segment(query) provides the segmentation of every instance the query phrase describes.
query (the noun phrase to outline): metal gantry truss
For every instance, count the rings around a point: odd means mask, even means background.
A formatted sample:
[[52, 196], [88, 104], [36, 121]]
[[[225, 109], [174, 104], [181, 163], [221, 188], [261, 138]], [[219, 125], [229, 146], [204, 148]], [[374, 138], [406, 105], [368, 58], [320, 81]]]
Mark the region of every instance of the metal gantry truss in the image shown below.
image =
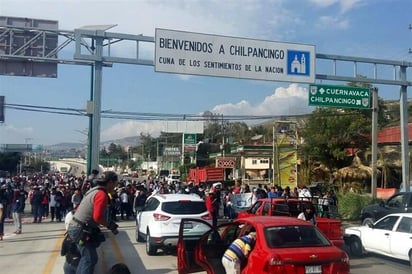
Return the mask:
[[[77, 29], [70, 31], [24, 27], [0, 26], [0, 65], [9, 60], [22, 60], [26, 62], [44, 62], [62, 64], [88, 65], [93, 67], [94, 87], [91, 97], [92, 108], [87, 112], [91, 116], [89, 134], [89, 170], [98, 166], [100, 135], [102, 68], [117, 63], [154, 66], [154, 60], [145, 59], [141, 58], [141, 46], [146, 44], [153, 46], [155, 42], [155, 37], [108, 32], [106, 31], [114, 26], [91, 26]], [[412, 62], [397, 61], [316, 53], [316, 61], [324, 61], [330, 64], [330, 71], [316, 74], [316, 79], [321, 80], [375, 84], [400, 86], [401, 130], [402, 160], [402, 173], [405, 189], [409, 189], [409, 153], [407, 99], [407, 87], [412, 86], [412, 82], [407, 79], [407, 69], [412, 67]], [[373, 122], [372, 133], [372, 166], [373, 170], [372, 181], [372, 194], [376, 198], [377, 128], [377, 89], [373, 89], [373, 101], [372, 118]], [[23, 32], [32, 32], [31, 38], [26, 41], [18, 50], [12, 51], [2, 50], [4, 44], [13, 42], [13, 36]], [[112, 55], [112, 47], [125, 43], [127, 48], [133, 47], [134, 50], [124, 51], [128, 56], [120, 57]], [[353, 75], [340, 75], [336, 72], [341, 64], [351, 63], [353, 67]], [[74, 44], [74, 52], [73, 59], [58, 58], [59, 52]], [[59, 37], [59, 42], [55, 48], [49, 49], [45, 38], [49, 33]], [[369, 66], [372, 73], [370, 77], [360, 76], [357, 69], [360, 64]], [[29, 56], [26, 51], [34, 45], [43, 46], [45, 50], [40, 50], [36, 56]], [[394, 72], [388, 77], [380, 72], [389, 68]], [[316, 69], [320, 69], [318, 63]]]

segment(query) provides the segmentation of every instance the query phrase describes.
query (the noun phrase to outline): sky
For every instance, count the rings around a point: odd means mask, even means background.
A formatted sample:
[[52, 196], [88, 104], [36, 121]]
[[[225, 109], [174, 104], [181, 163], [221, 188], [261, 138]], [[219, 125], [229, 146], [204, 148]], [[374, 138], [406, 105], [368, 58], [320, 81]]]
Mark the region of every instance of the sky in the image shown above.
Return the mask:
[[[314, 45], [316, 53], [320, 53], [412, 62], [412, 54], [408, 52], [412, 45], [412, 30], [408, 29], [412, 21], [412, 0], [226, 0], [119, 0], [113, 1], [69, 0], [0, 0], [0, 16], [58, 20], [59, 30], [71, 30], [90, 25], [115, 25], [110, 32], [154, 37], [157, 28], [248, 39], [310, 45]], [[223, 115], [252, 115], [283, 116], [310, 113], [314, 107], [308, 105], [308, 84], [205, 76], [196, 76], [156, 72], [153, 66], [116, 64], [103, 69], [101, 109], [114, 111], [169, 114], [191, 114], [198, 115], [206, 111]], [[0, 76], [0, 95], [5, 96], [5, 103], [62, 108], [85, 109], [90, 96], [90, 68], [86, 66], [59, 64], [57, 78]], [[25, 144], [52, 145], [64, 142], [87, 142], [88, 117], [18, 110], [5, 107], [5, 123], [0, 124], [0, 144]], [[100, 141], [107, 141], [125, 137], [138, 136], [142, 133], [156, 137], [164, 127], [164, 121], [127, 120], [102, 118]], [[379, 89], [379, 96], [387, 100], [396, 100], [400, 98], [398, 86], [376, 85]], [[315, 70], [332, 73], [333, 65], [318, 62]], [[73, 47], [66, 47], [58, 56], [71, 59], [74, 53]], [[154, 44], [143, 48], [143, 56], [153, 58]], [[353, 64], [338, 68], [337, 74], [353, 73]], [[358, 74], [372, 75], [371, 68], [359, 65]], [[325, 82], [321, 84], [344, 85], [344, 82]], [[394, 74], [390, 69], [382, 74]]]

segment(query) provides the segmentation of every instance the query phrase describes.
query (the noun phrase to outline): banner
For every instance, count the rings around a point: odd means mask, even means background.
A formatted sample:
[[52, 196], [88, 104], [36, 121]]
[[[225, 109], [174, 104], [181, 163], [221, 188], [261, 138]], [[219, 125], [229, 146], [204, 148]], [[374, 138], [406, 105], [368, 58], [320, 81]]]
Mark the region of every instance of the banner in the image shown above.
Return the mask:
[[243, 209], [251, 207], [252, 194], [250, 191], [249, 193], [233, 194], [230, 195], [230, 198], [232, 202], [232, 205], [235, 209], [236, 211], [236, 208], [241, 209]]

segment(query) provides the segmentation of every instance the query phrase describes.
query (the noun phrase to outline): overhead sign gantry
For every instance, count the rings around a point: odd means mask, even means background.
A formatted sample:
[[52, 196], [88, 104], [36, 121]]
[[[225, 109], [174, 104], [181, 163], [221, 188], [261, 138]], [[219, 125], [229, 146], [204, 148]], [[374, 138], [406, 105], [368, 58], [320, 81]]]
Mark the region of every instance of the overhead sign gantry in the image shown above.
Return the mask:
[[[103, 67], [110, 66], [114, 63], [118, 63], [155, 66], [156, 71], [175, 73], [277, 81], [305, 83], [314, 83], [315, 79], [322, 80], [366, 83], [371, 84], [395, 85], [400, 87], [402, 163], [402, 176], [404, 185], [409, 189], [409, 162], [407, 98], [407, 87], [412, 86], [412, 82], [407, 77], [407, 69], [412, 67], [411, 62], [315, 53], [314, 46], [245, 39], [160, 29], [156, 30], [156, 40], [154, 37], [107, 32], [105, 28], [84, 28], [73, 31], [56, 30], [49, 27], [34, 27], [26, 24], [22, 25], [10, 25], [16, 18], [3, 20], [0, 15], [0, 68], [16, 60], [33, 63], [73, 64], [92, 65], [94, 77], [94, 87], [91, 106], [86, 113], [92, 117], [93, 125], [89, 131], [90, 150], [88, 163], [92, 169], [98, 166], [100, 135], [102, 72]], [[126, 57], [114, 57], [111, 53], [111, 46], [124, 42], [130, 47], [130, 41], [134, 42], [135, 51], [126, 51]], [[156, 53], [155, 61], [142, 58], [139, 50], [142, 43], [155, 43]], [[336, 75], [336, 67], [340, 62], [345, 63], [350, 62], [354, 64], [353, 76]], [[315, 59], [332, 61], [332, 72], [326, 73], [315, 73]], [[56, 58], [58, 52], [71, 43], [75, 41], [75, 52], [72, 60]], [[62, 38], [63, 43], [58, 45], [48, 53], [44, 37], [55, 34]], [[21, 33], [34, 33], [25, 39], [23, 44], [14, 50], [9, 46], [11, 41]], [[360, 63], [370, 66], [374, 73], [370, 78], [360, 77], [357, 72], [357, 67]], [[394, 72], [392, 77], [378, 76], [378, 72], [380, 67], [392, 67]], [[377, 159], [375, 153], [372, 157], [373, 176], [372, 181], [372, 190], [376, 189], [376, 165]], [[161, 63], [157, 57], [164, 56], [168, 61]], [[301, 65], [304, 58], [305, 70], [294, 60], [300, 61]], [[44, 50], [38, 50], [36, 54], [31, 50], [40, 46]], [[377, 106], [377, 90], [372, 98]], [[203, 47], [206, 42], [206, 50], [197, 50], [197, 46]], [[188, 46], [194, 47], [196, 51], [184, 50]], [[242, 69], [235, 70], [236, 64], [241, 65]], [[194, 62], [195, 66], [190, 66], [190, 60], [199, 61]], [[376, 139], [371, 142], [376, 148]], [[376, 198], [376, 192], [371, 194]], [[378, 111], [373, 107], [373, 112]], [[5, 74], [5, 70], [0, 69]]]

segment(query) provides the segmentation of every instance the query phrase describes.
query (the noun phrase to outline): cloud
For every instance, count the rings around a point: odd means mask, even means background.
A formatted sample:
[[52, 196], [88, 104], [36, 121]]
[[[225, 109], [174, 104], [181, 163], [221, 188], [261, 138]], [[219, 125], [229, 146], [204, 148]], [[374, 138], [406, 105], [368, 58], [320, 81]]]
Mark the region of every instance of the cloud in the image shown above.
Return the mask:
[[322, 8], [324, 8], [332, 6], [336, 4], [339, 5], [340, 11], [341, 13], [345, 13], [357, 7], [365, 1], [363, 0], [310, 0], [312, 3]]
[[[29, 136], [33, 136], [34, 130], [32, 127], [17, 127], [12, 124], [4, 124], [1, 128], [1, 136], [0, 140], [12, 140], [14, 141], [11, 143], [17, 144], [21, 144], [26, 142], [27, 141], [25, 139]], [[20, 136], [22, 138], [16, 138], [16, 136]], [[11, 142], [6, 142], [9, 143]]]
[[273, 116], [282, 115], [291, 115], [306, 114], [311, 112], [313, 108], [308, 106], [308, 92], [306, 88], [301, 87], [297, 84], [290, 84], [287, 88], [279, 87], [275, 90], [273, 94], [267, 97], [261, 102], [255, 105], [251, 105], [247, 100], [243, 100], [237, 103], [232, 103], [217, 105], [210, 112], [226, 115], [275, 115]]
[[[278, 87], [272, 95], [268, 96], [261, 102], [255, 105], [245, 100], [242, 100], [236, 103], [232, 103], [217, 105], [210, 110], [213, 113], [217, 113], [225, 115], [246, 115], [257, 116], [261, 115], [270, 116], [281, 116], [307, 114], [312, 112], [314, 108], [308, 105], [308, 91], [307, 89], [296, 84], [291, 84], [287, 87]], [[102, 131], [101, 138], [103, 140], [111, 140], [133, 136], [139, 136], [140, 133], [149, 134], [154, 137], [158, 136], [165, 126], [164, 121], [152, 121], [148, 122], [136, 121], [126, 121], [114, 125], [107, 129]]]
[[334, 26], [334, 29], [346, 29], [349, 27], [349, 23], [346, 19], [342, 19], [336, 16], [321, 16], [318, 21], [317, 26], [321, 28], [328, 28], [332, 26]]
[[117, 123], [109, 128], [101, 131], [101, 141], [112, 140], [127, 137], [136, 136], [140, 136], [141, 133], [148, 134], [154, 137], [159, 135], [162, 128], [162, 123], [159, 121], [141, 122], [143, 121], [127, 121], [123, 122]]

